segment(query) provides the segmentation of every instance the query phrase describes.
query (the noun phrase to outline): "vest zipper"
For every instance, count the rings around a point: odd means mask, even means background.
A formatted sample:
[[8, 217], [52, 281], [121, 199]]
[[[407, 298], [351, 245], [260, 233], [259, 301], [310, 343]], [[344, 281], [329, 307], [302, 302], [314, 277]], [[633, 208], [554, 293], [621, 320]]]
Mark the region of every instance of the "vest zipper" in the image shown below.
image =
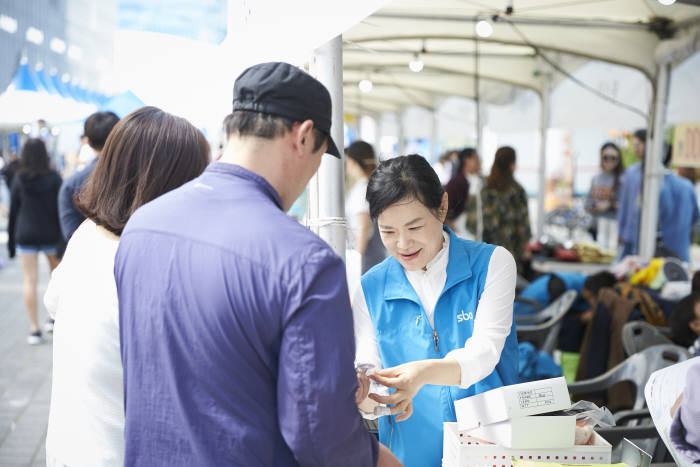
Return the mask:
[[439, 353], [439, 349], [438, 345], [439, 339], [436, 331], [433, 328], [432, 334], [433, 332], [433, 337], [435, 350], [438, 354]]

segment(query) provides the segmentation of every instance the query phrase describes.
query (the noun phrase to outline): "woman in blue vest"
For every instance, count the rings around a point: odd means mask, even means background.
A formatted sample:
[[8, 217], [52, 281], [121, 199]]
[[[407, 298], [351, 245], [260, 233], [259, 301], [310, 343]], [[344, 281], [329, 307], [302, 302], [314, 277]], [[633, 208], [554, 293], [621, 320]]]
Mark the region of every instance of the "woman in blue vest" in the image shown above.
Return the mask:
[[378, 403], [390, 405], [392, 415], [379, 418], [379, 438], [407, 466], [440, 466], [442, 457], [443, 422], [455, 421], [454, 401], [517, 381], [518, 350], [513, 315], [516, 268], [512, 255], [502, 247], [460, 239], [443, 224], [448, 208], [448, 198], [435, 172], [422, 156], [412, 155], [384, 161], [373, 173], [368, 184], [367, 195], [372, 219], [377, 219], [382, 241], [391, 256], [362, 276], [361, 283], [353, 297], [353, 309], [357, 347], [356, 365], [372, 365], [377, 369], [370, 378], [392, 389], [392, 394], [371, 394], [365, 400], [360, 393], [360, 410], [369, 415]]

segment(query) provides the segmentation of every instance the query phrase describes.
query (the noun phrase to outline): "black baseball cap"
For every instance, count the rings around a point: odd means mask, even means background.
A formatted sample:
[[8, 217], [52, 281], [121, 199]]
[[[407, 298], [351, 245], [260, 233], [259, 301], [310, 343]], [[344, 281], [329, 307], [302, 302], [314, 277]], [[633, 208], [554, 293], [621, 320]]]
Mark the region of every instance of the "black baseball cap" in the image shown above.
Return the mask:
[[269, 62], [252, 66], [242, 72], [235, 81], [233, 95], [233, 111], [253, 111], [282, 117], [295, 121], [312, 120], [316, 128], [328, 137], [328, 147], [326, 152], [340, 159], [340, 153], [330, 134], [332, 115], [332, 106], [329, 92], [323, 84], [299, 68], [284, 62]]

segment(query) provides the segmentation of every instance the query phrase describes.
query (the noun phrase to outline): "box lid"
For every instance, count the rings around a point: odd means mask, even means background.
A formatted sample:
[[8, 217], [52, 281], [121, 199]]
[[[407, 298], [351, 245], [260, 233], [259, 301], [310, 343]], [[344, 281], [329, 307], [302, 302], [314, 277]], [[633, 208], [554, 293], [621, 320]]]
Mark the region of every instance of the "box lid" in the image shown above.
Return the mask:
[[492, 423], [570, 408], [571, 404], [567, 386], [564, 377], [549, 379], [500, 387], [483, 393], [456, 401], [455, 406], [457, 420], [460, 430], [465, 430]]

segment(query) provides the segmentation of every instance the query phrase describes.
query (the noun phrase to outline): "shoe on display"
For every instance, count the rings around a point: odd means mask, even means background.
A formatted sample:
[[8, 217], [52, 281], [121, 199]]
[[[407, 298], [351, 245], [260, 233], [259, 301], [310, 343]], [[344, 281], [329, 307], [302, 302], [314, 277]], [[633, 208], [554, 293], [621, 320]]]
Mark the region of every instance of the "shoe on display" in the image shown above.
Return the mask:
[[34, 332], [30, 333], [28, 337], [27, 336], [27, 341], [29, 345], [38, 345], [44, 342], [40, 331], [36, 331]]
[[47, 333], [53, 333], [55, 320], [50, 318], [48, 318], [44, 326], [44, 331]]

